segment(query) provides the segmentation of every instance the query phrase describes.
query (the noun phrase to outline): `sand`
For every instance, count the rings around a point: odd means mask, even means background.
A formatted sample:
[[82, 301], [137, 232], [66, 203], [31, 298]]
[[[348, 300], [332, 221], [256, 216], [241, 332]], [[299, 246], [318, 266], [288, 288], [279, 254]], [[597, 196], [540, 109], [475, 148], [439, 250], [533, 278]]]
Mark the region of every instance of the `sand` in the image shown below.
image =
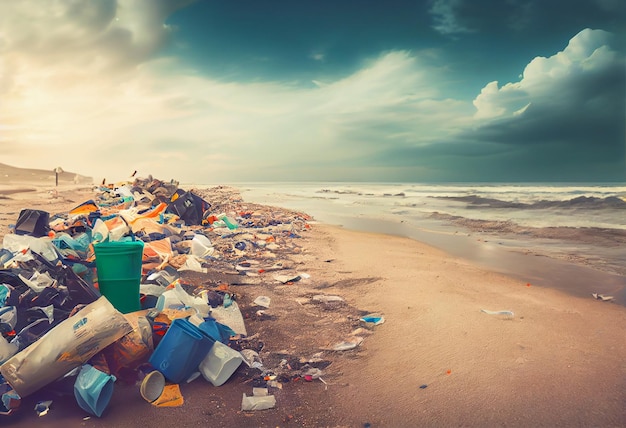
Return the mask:
[[[626, 426], [626, 307], [585, 297], [577, 297], [546, 287], [540, 287], [485, 270], [416, 241], [399, 237], [351, 231], [314, 222], [299, 243], [301, 250], [291, 258], [297, 268], [310, 274], [311, 280], [288, 286], [247, 286], [242, 291], [242, 305], [260, 293], [271, 296], [277, 318], [272, 321], [250, 321], [249, 331], [260, 333], [268, 350], [308, 351], [335, 343], [354, 327], [354, 313], [381, 312], [386, 323], [375, 327], [356, 350], [332, 354], [326, 382], [289, 385], [277, 393], [277, 409], [250, 414], [238, 410], [242, 390], [249, 393], [246, 384], [230, 382], [218, 389], [195, 383], [185, 386], [185, 406], [175, 409], [158, 409], [148, 405], [132, 390], [114, 397], [104, 418], [84, 420], [70, 399], [56, 403], [56, 413], [38, 420], [26, 415], [8, 421], [15, 426], [133, 426], [150, 420], [158, 426], [366, 426], [404, 427], [431, 426]], [[73, 187], [55, 193], [53, 188], [40, 188], [29, 193], [0, 189], [0, 235], [4, 235], [22, 207], [46, 209], [52, 213], [66, 211], [94, 194], [88, 187]], [[297, 302], [316, 293], [342, 296], [348, 304], [337, 311]], [[514, 311], [514, 318], [506, 319], [484, 313], [480, 309]]]

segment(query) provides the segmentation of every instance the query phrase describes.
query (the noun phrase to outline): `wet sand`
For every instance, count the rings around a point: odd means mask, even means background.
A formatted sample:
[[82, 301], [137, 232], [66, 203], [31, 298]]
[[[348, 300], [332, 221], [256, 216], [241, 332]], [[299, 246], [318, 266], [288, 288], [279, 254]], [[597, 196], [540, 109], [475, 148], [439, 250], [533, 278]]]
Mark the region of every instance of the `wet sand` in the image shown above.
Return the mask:
[[[40, 419], [33, 416], [29, 407], [24, 408], [30, 415], [6, 421], [10, 426], [42, 426], [129, 427], [150, 421], [158, 426], [365, 426], [405, 427], [422, 426], [626, 426], [626, 309], [618, 304], [596, 300], [499, 274], [409, 238], [345, 230], [339, 227], [312, 223], [310, 233], [302, 238], [302, 253], [295, 258], [314, 281], [287, 289], [265, 287], [277, 302], [290, 300], [298, 293], [322, 292], [343, 296], [351, 307], [384, 314], [386, 322], [376, 327], [356, 351], [335, 360], [329, 368], [328, 385], [317, 383], [289, 387], [277, 394], [277, 409], [248, 415], [239, 411], [242, 384], [228, 383], [219, 389], [196, 383], [183, 387], [188, 404], [177, 409], [155, 408], [142, 401], [132, 389], [116, 396], [104, 418], [83, 420], [71, 397], [63, 399], [59, 412]], [[297, 329], [299, 324], [311, 324], [297, 305], [272, 325], [276, 332], [263, 338], [271, 349], [289, 348], [307, 339]], [[327, 311], [314, 327], [318, 340], [331, 339], [344, 320]], [[64, 194], [47, 201], [51, 214], [84, 201], [87, 190], [74, 194]], [[11, 222], [28, 199], [0, 200], [0, 223]], [[480, 309], [514, 311], [514, 319], [503, 319], [484, 313]]]

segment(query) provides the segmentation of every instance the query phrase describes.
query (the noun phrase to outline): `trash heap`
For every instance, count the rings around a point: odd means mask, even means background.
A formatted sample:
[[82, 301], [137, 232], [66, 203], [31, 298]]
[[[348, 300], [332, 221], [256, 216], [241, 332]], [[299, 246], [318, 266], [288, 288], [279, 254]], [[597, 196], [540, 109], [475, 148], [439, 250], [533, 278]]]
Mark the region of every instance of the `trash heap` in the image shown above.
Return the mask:
[[[275, 282], [289, 284], [308, 278], [307, 273], [287, 273], [279, 255], [301, 251], [296, 240], [310, 228], [308, 215], [252, 204], [243, 205], [239, 193], [225, 185], [203, 190], [183, 191], [175, 181], [165, 182], [151, 177], [96, 188], [95, 196], [66, 213], [55, 214], [33, 209], [23, 209], [10, 233], [3, 238], [0, 261], [0, 415], [10, 415], [17, 411], [23, 398], [43, 388], [71, 384], [77, 404], [90, 415], [101, 417], [109, 402], [117, 379], [136, 386], [144, 399], [156, 406], [180, 406], [184, 401], [178, 385], [200, 376], [215, 386], [222, 386], [237, 370], [244, 371], [253, 386], [252, 395], [242, 395], [242, 411], [262, 410], [274, 407], [276, 398], [266, 389], [297, 378], [309, 381], [320, 378], [329, 363], [320, 353], [304, 359], [281, 355], [270, 371], [258, 355], [264, 345], [257, 335], [248, 336], [244, 319], [250, 317], [250, 311], [241, 309], [233, 285], [261, 285], [270, 274]], [[255, 319], [269, 319], [270, 297], [261, 295], [253, 301]], [[308, 302], [329, 309], [345, 303], [339, 296], [313, 295]], [[332, 347], [331, 352], [355, 349], [364, 338], [354, 335]], [[364, 315], [356, 321], [368, 329], [385, 321], [381, 314]], [[42, 416], [49, 408], [50, 402], [40, 402], [35, 410]]]

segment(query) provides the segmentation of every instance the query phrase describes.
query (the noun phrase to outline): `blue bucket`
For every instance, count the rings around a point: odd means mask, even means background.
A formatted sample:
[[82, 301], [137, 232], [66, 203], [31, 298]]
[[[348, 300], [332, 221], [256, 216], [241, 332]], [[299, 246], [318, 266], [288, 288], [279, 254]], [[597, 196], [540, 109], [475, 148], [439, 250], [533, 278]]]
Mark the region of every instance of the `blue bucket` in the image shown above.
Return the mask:
[[193, 372], [197, 370], [200, 363], [207, 355], [216, 341], [206, 333], [195, 326], [186, 319], [175, 319], [151, 356], [149, 362], [154, 368], [162, 373], [168, 381], [175, 383], [179, 383], [187, 379]]

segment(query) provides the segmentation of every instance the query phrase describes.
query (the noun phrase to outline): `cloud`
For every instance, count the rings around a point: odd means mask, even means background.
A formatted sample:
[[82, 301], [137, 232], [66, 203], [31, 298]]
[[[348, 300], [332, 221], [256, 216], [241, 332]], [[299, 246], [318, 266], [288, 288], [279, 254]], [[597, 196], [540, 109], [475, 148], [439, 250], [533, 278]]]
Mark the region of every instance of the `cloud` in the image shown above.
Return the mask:
[[[497, 82], [489, 82], [472, 102], [476, 110], [471, 123], [462, 120], [454, 132], [431, 139], [420, 139], [420, 144], [405, 144], [390, 146], [378, 154], [377, 165], [392, 172], [396, 180], [455, 181], [613, 181], [626, 179], [626, 149], [625, 138], [626, 98], [626, 80], [623, 55], [611, 48], [612, 36], [604, 31], [587, 29], [574, 36], [563, 50], [549, 57], [537, 57], [526, 66], [519, 81], [499, 86]], [[457, 114], [462, 116], [462, 109], [458, 109]]]
[[626, 82], [624, 56], [610, 47], [611, 35], [605, 31], [585, 29], [572, 38], [565, 49], [549, 57], [536, 57], [526, 66], [521, 81], [499, 87], [496, 81], [485, 86], [473, 103], [477, 109], [475, 116], [478, 124], [476, 130], [463, 133], [464, 138], [477, 142], [495, 143], [510, 148], [510, 161], [522, 165], [532, 165], [548, 179], [583, 177], [588, 180], [613, 178], [626, 179], [625, 119], [626, 115]]
[[[431, 0], [429, 12], [432, 20], [432, 28], [441, 34], [455, 38], [462, 36], [488, 34], [498, 38], [505, 37], [511, 32], [522, 34], [526, 40], [543, 40], [545, 44], [548, 40], [544, 37], [552, 38], [556, 35], [571, 34], [571, 31], [591, 26], [609, 26], [605, 29], [619, 32], [623, 31], [623, 21], [626, 16], [626, 9], [619, 0], [599, 0], [580, 2], [573, 2], [569, 0], [551, 0], [548, 4], [542, 0]], [[496, 38], [494, 45], [499, 44]]]
[[431, 5], [430, 12], [434, 21], [433, 28], [442, 34], [447, 35], [451, 35], [461, 33], [471, 33], [473, 30], [463, 25], [460, 21], [458, 15], [458, 10], [461, 5], [463, 0], [432, 0]]
[[99, 134], [101, 138], [117, 128], [127, 126], [153, 114], [153, 120], [159, 117], [158, 107], [153, 109], [150, 97], [141, 97], [151, 90], [145, 85], [151, 80], [140, 70], [166, 43], [172, 30], [164, 25], [165, 18], [174, 11], [190, 2], [186, 0], [107, 0], [88, 2], [74, 0], [60, 1], [24, 1], [17, 2], [3, 1], [0, 20], [0, 124], [9, 130], [3, 133], [2, 141], [29, 153], [29, 158], [40, 158], [40, 165], [50, 153], [42, 148], [62, 147], [66, 142], [75, 151], [89, 154], [88, 146], [94, 139], [94, 134]]
[[618, 91], [623, 87], [624, 77], [619, 77], [624, 65], [623, 58], [615, 51], [610, 48], [611, 35], [605, 31], [585, 29], [572, 38], [565, 49], [550, 57], [536, 57], [527, 65], [519, 82], [508, 83], [499, 88], [497, 82], [491, 82], [485, 86], [473, 102], [477, 110], [475, 115], [477, 119], [487, 119], [511, 117], [523, 107], [528, 115], [532, 110], [540, 108], [547, 110], [551, 108], [557, 113], [563, 111], [566, 106], [578, 106], [575, 112], [602, 116], [607, 115], [612, 116], [616, 113], [615, 108], [620, 106], [624, 95]]
[[[385, 148], [417, 143], [415, 131], [424, 139], [433, 139], [463, 125], [470, 112], [468, 104], [444, 98], [436, 88], [439, 71], [419, 60], [419, 52], [390, 51], [368, 60], [354, 73], [336, 80], [316, 81], [315, 86], [303, 87], [295, 83], [266, 81], [244, 83], [224, 82], [217, 78], [199, 74], [175, 58], [159, 58], [154, 54], [170, 33], [162, 24], [171, 9], [158, 2], [156, 9], [144, 16], [132, 4], [111, 2], [76, 15], [69, 3], [54, 13], [50, 2], [42, 13], [25, 8], [23, 21], [32, 23], [24, 28], [3, 22], [14, 31], [11, 39], [3, 43], [3, 55], [10, 59], [1, 96], [12, 109], [0, 108], [0, 123], [5, 129], [3, 138], [17, 148], [10, 159], [28, 158], [30, 164], [45, 165], [60, 154], [67, 164], [80, 164], [95, 176], [118, 175], [137, 169], [146, 173], [168, 172], [185, 180], [202, 181], [207, 174], [224, 179], [254, 179], [262, 166], [268, 178], [299, 179], [306, 169], [312, 174], [325, 169], [338, 179], [355, 158], [370, 162]], [[39, 36], [37, 28], [53, 27], [49, 40]], [[42, 43], [54, 50], [40, 57]]]
[[[575, 36], [561, 53], [531, 60], [519, 81], [499, 86], [497, 82], [488, 83], [472, 102], [448, 96], [444, 91], [448, 70], [437, 64], [437, 50], [389, 50], [363, 60], [352, 73], [334, 78], [317, 76], [305, 85], [295, 81], [263, 80], [231, 82], [195, 70], [179, 58], [161, 56], [173, 30], [164, 25], [168, 16], [189, 1], [137, 0], [86, 2], [38, 1], [7, 2], [10, 13], [0, 16], [0, 141], [3, 147], [3, 162], [48, 169], [52, 165], [99, 178], [120, 179], [133, 171], [191, 182], [221, 182], [259, 180], [372, 180], [463, 179], [473, 167], [476, 176], [500, 169], [500, 178], [518, 163], [539, 165], [530, 146], [542, 148], [544, 171], [566, 152], [571, 165], [579, 165], [595, 131], [597, 153], [590, 157], [600, 169], [610, 156], [620, 159], [618, 132], [623, 132], [624, 104], [623, 57], [611, 48], [609, 33], [588, 29]], [[460, 1], [440, 3], [442, 15], [465, 4]], [[449, 30], [462, 28], [449, 20]]]
[[316, 61], [322, 62], [325, 58], [325, 54], [321, 52], [315, 52], [310, 55], [310, 58]]

